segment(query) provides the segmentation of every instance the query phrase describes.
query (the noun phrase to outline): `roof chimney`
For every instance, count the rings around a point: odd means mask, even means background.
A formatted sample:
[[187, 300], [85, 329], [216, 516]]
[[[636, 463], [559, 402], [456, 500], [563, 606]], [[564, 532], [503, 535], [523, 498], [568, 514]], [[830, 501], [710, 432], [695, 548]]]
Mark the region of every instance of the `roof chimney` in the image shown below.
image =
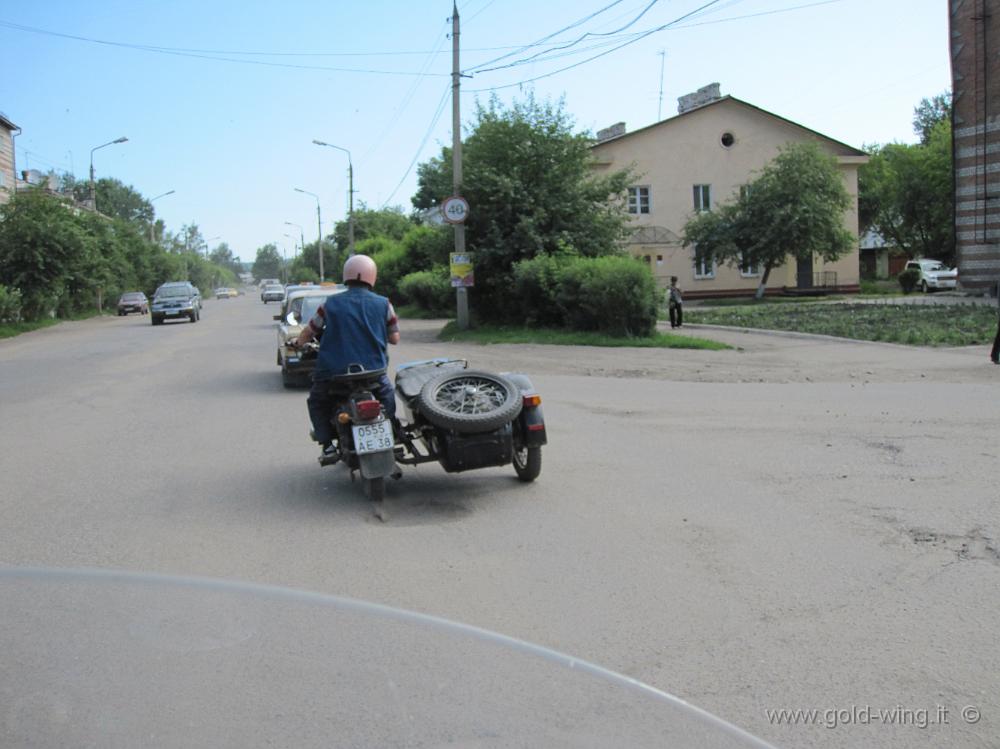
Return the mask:
[[678, 114], [682, 114], [693, 109], [704, 105], [721, 98], [720, 89], [720, 84], [716, 82], [705, 86], [692, 93], [682, 96], [678, 98]]
[[626, 133], [626, 126], [624, 122], [619, 122], [607, 128], [598, 131], [596, 135], [598, 143], [614, 138], [622, 136]]

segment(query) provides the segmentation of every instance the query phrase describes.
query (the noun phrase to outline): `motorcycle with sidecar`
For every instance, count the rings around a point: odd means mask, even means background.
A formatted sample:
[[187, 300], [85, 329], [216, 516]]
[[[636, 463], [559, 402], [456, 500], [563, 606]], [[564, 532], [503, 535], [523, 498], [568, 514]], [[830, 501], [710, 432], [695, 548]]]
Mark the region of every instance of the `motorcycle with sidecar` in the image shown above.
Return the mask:
[[331, 454], [320, 457], [321, 466], [343, 462], [352, 473], [359, 472], [378, 518], [385, 520], [384, 496], [386, 478], [401, 478], [401, 466], [436, 461], [449, 473], [512, 464], [519, 480], [530, 483], [541, 471], [541, 449], [547, 441], [541, 398], [527, 375], [519, 373], [495, 373], [468, 368], [467, 360], [442, 358], [406, 363], [398, 367], [395, 379], [397, 398], [404, 406], [405, 419], [390, 420], [375, 395], [385, 369], [365, 371], [357, 367], [329, 382], [336, 406], [331, 417], [336, 438]]

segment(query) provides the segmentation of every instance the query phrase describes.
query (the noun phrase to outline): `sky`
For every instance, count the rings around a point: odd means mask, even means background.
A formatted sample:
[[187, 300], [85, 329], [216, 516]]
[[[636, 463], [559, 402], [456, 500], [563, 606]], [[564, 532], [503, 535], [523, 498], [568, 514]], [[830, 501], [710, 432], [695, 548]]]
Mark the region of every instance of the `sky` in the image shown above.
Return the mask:
[[[195, 222], [212, 248], [223, 241], [244, 261], [253, 261], [258, 247], [275, 242], [291, 259], [302, 234], [308, 243], [317, 237], [317, 199], [294, 188], [318, 195], [324, 236], [348, 213], [348, 153], [312, 144], [315, 138], [347, 149], [354, 172], [355, 207], [401, 206], [408, 213], [417, 182], [416, 168], [451, 143], [452, 0], [285, 0], [170, 0], [5, 0], [0, 6], [0, 44], [7, 62], [0, 84], [0, 112], [22, 129], [15, 142], [17, 168], [64, 171], [87, 180], [92, 149], [123, 136], [129, 140], [92, 153], [96, 176], [116, 178], [152, 199], [156, 212], [171, 232]], [[578, 131], [595, 131], [624, 120], [629, 132], [675, 115], [678, 97], [717, 81], [722, 91], [850, 145], [915, 141], [912, 110], [922, 100], [950, 89], [947, 0], [459, 0], [462, 127], [472, 124], [475, 104], [495, 96], [505, 105], [532, 92], [538, 100], [562, 100]]]

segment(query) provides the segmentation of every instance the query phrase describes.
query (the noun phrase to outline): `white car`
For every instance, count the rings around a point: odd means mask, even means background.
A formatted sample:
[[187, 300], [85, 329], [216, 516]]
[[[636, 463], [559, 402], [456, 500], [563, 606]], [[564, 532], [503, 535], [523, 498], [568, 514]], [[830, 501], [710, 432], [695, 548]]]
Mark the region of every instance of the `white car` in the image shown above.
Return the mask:
[[918, 259], [906, 262], [905, 270], [916, 270], [919, 274], [917, 286], [921, 291], [926, 293], [932, 290], [947, 289], [956, 289], [957, 283], [958, 269], [950, 268], [940, 261], [931, 259]]

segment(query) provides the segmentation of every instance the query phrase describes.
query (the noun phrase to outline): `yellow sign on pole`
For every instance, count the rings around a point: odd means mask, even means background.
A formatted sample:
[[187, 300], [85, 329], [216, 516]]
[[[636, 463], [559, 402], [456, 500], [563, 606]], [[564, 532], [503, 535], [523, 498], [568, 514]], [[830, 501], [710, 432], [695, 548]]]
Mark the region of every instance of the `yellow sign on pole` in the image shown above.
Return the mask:
[[451, 287], [470, 287], [474, 286], [474, 273], [471, 253], [450, 253], [450, 265]]

